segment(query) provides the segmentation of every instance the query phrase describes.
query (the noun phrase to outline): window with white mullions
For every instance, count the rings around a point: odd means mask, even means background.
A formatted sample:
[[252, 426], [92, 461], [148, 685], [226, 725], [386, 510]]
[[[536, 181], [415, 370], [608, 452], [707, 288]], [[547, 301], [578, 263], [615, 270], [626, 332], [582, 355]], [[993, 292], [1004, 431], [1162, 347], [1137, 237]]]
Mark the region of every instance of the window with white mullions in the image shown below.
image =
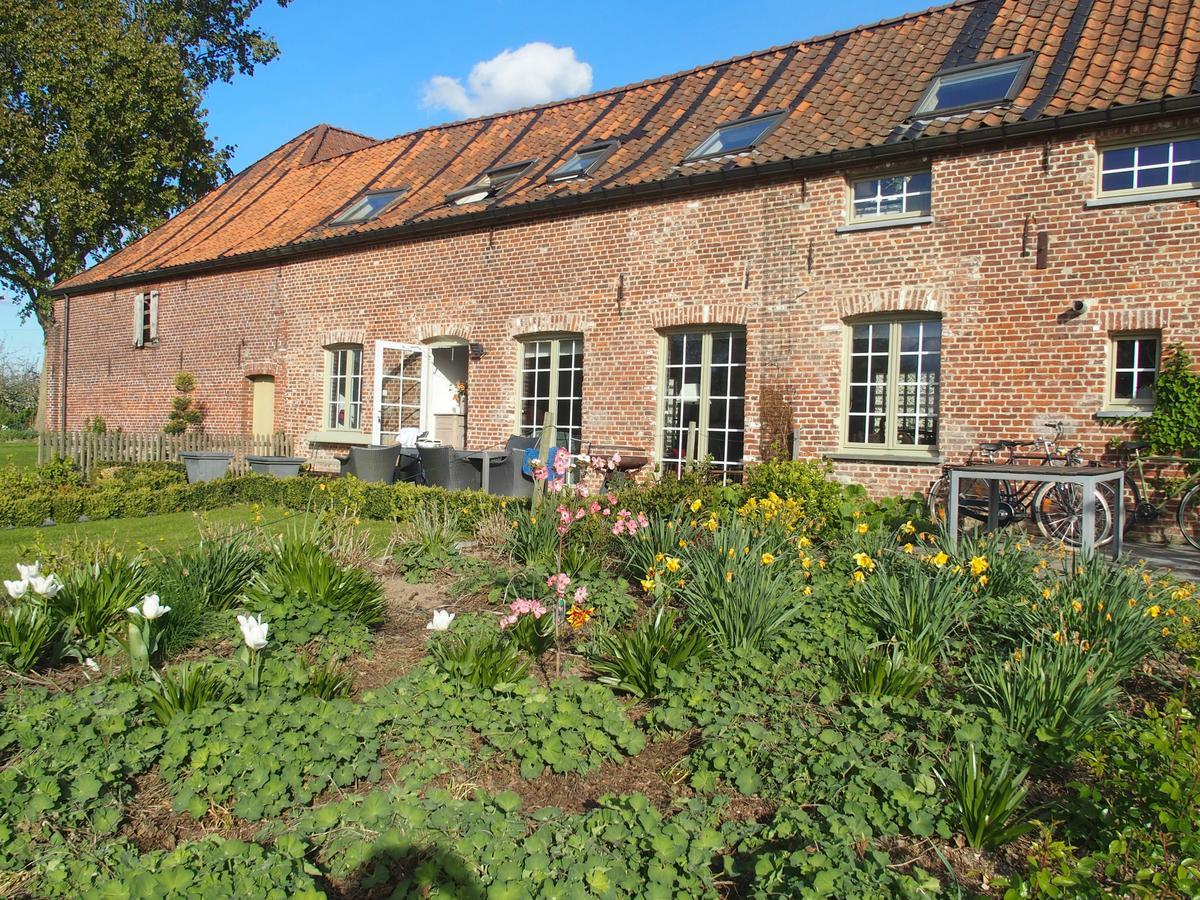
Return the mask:
[[1141, 144], [1135, 146], [1117, 147], [1101, 151], [1101, 193], [1113, 193], [1200, 188], [1200, 138], [1189, 139]]
[[1112, 402], [1117, 405], [1142, 406], [1152, 406], [1154, 401], [1154, 388], [1160, 361], [1160, 337], [1156, 334], [1143, 334], [1119, 335], [1113, 337]]
[[854, 181], [852, 188], [852, 200], [851, 219], [856, 221], [893, 218], [929, 216], [931, 208], [931, 172], [925, 172], [869, 178]]
[[326, 426], [330, 429], [359, 430], [361, 423], [362, 397], [362, 347], [356, 346], [327, 348], [327, 413]]
[[546, 412], [552, 408], [555, 412], [555, 444], [567, 447], [574, 453], [580, 452], [582, 447], [583, 338], [567, 337], [533, 339], [522, 342], [522, 355], [520, 381], [520, 433], [532, 436], [539, 434]]
[[845, 442], [847, 446], [897, 450], [936, 447], [938, 438], [941, 324], [936, 320], [903, 319], [855, 323], [849, 327], [848, 372], [846, 392]]
[[724, 472], [741, 469], [744, 452], [744, 422], [746, 347], [744, 330], [739, 329], [672, 333], [665, 336], [665, 365], [662, 400], [661, 459], [664, 466], [680, 471], [687, 457], [689, 431], [694, 424], [697, 435], [696, 457], [710, 456], [714, 467]]

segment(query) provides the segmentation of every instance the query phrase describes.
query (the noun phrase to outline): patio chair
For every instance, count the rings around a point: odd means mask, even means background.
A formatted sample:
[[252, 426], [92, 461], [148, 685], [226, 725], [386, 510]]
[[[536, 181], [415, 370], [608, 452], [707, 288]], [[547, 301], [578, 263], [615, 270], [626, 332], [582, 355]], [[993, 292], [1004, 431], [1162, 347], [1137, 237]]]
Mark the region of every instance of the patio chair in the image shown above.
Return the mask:
[[397, 481], [417, 481], [421, 472], [420, 462], [415, 444], [421, 434], [415, 433], [410, 437], [411, 443], [406, 442], [406, 435], [401, 434], [401, 441], [390, 446], [351, 447], [347, 456], [341, 459], [341, 475], [351, 474], [363, 481], [391, 484]]
[[481, 475], [480, 470], [453, 448], [441, 446], [417, 446], [423, 481], [426, 485], [443, 487], [448, 490], [479, 490], [481, 486]]
[[507, 460], [492, 467], [489, 484], [489, 494], [512, 497], [532, 497], [534, 484], [531, 476], [524, 474], [523, 469], [526, 450], [537, 447], [540, 438], [533, 436], [511, 435], [507, 440], [505, 448], [508, 452]]

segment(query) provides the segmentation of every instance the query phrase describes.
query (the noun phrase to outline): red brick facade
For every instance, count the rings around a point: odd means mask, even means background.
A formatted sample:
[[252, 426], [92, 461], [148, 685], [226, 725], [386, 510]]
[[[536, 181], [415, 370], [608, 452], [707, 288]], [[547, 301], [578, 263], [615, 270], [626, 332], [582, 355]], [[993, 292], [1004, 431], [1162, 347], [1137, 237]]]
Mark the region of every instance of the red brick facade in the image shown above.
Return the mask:
[[[322, 427], [323, 344], [362, 343], [364, 419], [373, 407], [374, 341], [461, 337], [475, 348], [469, 374], [468, 446], [493, 446], [515, 429], [520, 334], [579, 331], [585, 338], [583, 440], [655, 448], [661, 329], [704, 323], [744, 325], [747, 337], [747, 459], [758, 456], [759, 398], [764, 385], [775, 385], [790, 404], [802, 457], [837, 453], [840, 448], [845, 321], [854, 316], [912, 310], [941, 317], [943, 326], [940, 449], [945, 460], [958, 461], [981, 439], [1040, 434], [1039, 423], [1062, 418], [1094, 457], [1117, 430], [1096, 417], [1104, 402], [1111, 332], [1158, 329], [1166, 345], [1180, 340], [1200, 355], [1200, 202], [1188, 199], [1088, 208], [1084, 202], [1095, 196], [1097, 142], [1143, 132], [1170, 134], [1200, 127], [1195, 119], [1170, 121], [942, 153], [929, 158], [933, 174], [932, 223], [845, 233], [848, 177], [881, 171], [863, 168], [635, 202], [185, 277], [100, 292], [71, 293], [69, 321], [61, 297], [49, 348], [50, 422], [66, 427], [77, 430], [95, 415], [124, 430], [157, 431], [165, 421], [176, 370], [194, 372], [213, 432], [247, 432], [251, 424], [250, 376], [269, 374], [277, 378], [275, 423], [318, 457], [334, 447], [305, 445], [304, 437]], [[838, 473], [881, 494], [923, 488], [937, 473], [936, 466], [838, 460]], [[129, 339], [133, 296], [158, 290], [158, 344], [136, 350]], [[1045, 233], [1045, 268], [1038, 268], [1037, 241]], [[1086, 312], [1071, 315], [1074, 300], [1088, 301]], [[61, 347], [69, 327], [66, 375]]]

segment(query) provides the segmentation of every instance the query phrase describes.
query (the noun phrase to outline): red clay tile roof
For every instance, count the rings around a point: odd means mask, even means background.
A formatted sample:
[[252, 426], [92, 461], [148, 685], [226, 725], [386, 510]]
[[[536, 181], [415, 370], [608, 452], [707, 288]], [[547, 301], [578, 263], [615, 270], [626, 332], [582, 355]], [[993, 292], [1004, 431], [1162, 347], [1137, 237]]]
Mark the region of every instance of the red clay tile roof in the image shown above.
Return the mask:
[[[180, 267], [186, 270], [399, 235], [428, 228], [469, 226], [476, 219], [567, 207], [571, 204], [779, 171], [963, 140], [989, 139], [1008, 129], [1078, 114], [1200, 95], [1200, 0], [959, 0], [944, 6], [703, 66], [693, 70], [556, 103], [432, 127], [382, 141], [321, 125], [291, 140], [143, 238], [62, 284], [61, 291], [112, 280], [137, 281]], [[937, 71], [1025, 52], [1034, 56], [1028, 80], [1011, 104], [975, 112], [916, 121], [907, 119]], [[785, 121], [749, 153], [688, 164], [681, 161], [717, 124], [774, 109], [788, 112]], [[533, 158], [537, 162], [496, 200], [468, 206], [446, 206], [445, 197], [497, 164]], [[553, 184], [544, 177], [583, 144], [617, 138], [621, 145], [591, 177]], [[408, 192], [376, 220], [352, 227], [326, 224], [361, 192], [401, 186]]]

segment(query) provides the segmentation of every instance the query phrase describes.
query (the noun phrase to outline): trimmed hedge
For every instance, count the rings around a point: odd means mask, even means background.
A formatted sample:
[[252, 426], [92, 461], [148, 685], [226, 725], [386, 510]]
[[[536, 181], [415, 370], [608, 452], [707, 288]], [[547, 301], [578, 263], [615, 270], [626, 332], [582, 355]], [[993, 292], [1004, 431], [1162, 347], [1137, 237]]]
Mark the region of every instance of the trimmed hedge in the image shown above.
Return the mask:
[[433, 502], [446, 503], [467, 526], [502, 508], [505, 498], [474, 491], [451, 492], [440, 488], [403, 484], [389, 485], [362, 482], [351, 477], [324, 480], [305, 476], [283, 479], [253, 474], [191, 485], [179, 482], [159, 468], [145, 473], [97, 480], [89, 486], [68, 478], [58, 483], [38, 478], [0, 478], [0, 526], [35, 526], [49, 519], [59, 523], [75, 522], [83, 515], [92, 520], [137, 517], [183, 511], [205, 510], [248, 503], [278, 506], [299, 511], [344, 510], [369, 519], [404, 519]]

